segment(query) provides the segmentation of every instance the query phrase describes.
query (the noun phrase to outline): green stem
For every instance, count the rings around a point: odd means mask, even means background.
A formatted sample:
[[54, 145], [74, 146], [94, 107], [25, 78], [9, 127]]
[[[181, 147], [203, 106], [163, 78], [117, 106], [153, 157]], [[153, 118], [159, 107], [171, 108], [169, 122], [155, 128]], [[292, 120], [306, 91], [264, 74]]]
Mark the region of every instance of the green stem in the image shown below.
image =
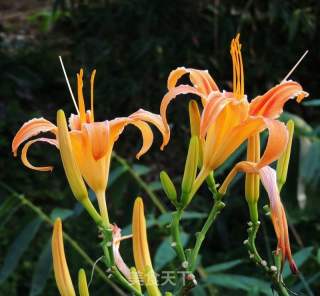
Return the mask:
[[140, 186], [140, 187], [144, 189], [144, 190], [148, 195], [151, 199], [155, 205], [159, 210], [161, 213], [162, 214], [166, 213], [167, 211], [156, 194], [149, 188], [148, 184], [144, 182], [142, 178], [133, 170], [126, 160], [121, 157], [114, 152], [113, 151], [113, 156], [122, 166], [126, 168], [126, 169]]
[[190, 260], [190, 271], [192, 272], [195, 270], [197, 257], [199, 253], [202, 244], [205, 238], [208, 231], [212, 225], [215, 220], [217, 216], [225, 206], [225, 204], [221, 201], [222, 197], [222, 195], [217, 195], [214, 205], [211, 210], [201, 230], [197, 235], [195, 246], [192, 251]]
[[[43, 212], [40, 207], [35, 205], [29, 200], [22, 195], [18, 193], [10, 187], [4, 183], [0, 181], [0, 186], [6, 190], [14, 196], [14, 197], [19, 199], [22, 205], [24, 205], [34, 212], [37, 215], [45, 222], [51, 226], [53, 226], [53, 222], [48, 215]], [[94, 267], [95, 263], [83, 249], [79, 245], [71, 236], [64, 232], [64, 238], [77, 253], [91, 266]], [[95, 266], [95, 270], [96, 270], [98, 275], [116, 291], [119, 295], [126, 296], [126, 293], [117, 285], [110, 280], [99, 266]]]
[[174, 244], [175, 242], [175, 249], [179, 259], [180, 259], [182, 263], [186, 261], [186, 258], [181, 240], [180, 231], [180, 221], [183, 211], [180, 209], [173, 213], [172, 223], [171, 224], [171, 229], [173, 241]]

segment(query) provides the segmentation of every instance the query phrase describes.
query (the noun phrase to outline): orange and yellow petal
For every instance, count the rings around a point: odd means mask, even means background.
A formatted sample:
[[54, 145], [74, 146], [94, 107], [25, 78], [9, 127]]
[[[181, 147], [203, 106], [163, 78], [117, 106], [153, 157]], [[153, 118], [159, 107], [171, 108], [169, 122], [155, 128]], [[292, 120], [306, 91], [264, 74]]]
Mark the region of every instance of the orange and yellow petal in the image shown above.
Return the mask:
[[212, 77], [210, 75], [207, 70], [199, 70], [188, 68], [183, 67], [179, 67], [171, 72], [168, 78], [168, 82], [167, 83], [168, 90], [170, 90], [176, 86], [177, 82], [183, 75], [188, 74], [193, 85], [197, 90], [207, 96], [213, 91], [219, 91], [219, 89]]
[[308, 93], [304, 91], [302, 87], [299, 83], [292, 81], [286, 81], [272, 88], [264, 94], [253, 99], [250, 103], [250, 115], [257, 116], [259, 115], [270, 118], [276, 118], [282, 113], [284, 104], [290, 99], [297, 98], [298, 103], [304, 98], [308, 96]]
[[277, 120], [267, 118], [263, 118], [265, 125], [268, 130], [269, 134], [266, 148], [260, 160], [257, 165], [258, 168], [261, 168], [271, 163], [279, 158], [286, 148], [288, 141], [288, 132], [287, 128], [284, 123], [280, 122]]
[[60, 218], [55, 220], [52, 238], [52, 248], [53, 266], [56, 283], [58, 287], [61, 296], [74, 296], [76, 295], [70, 275], [65, 255], [64, 248], [63, 240], [62, 223]]
[[107, 121], [103, 122], [93, 122], [88, 124], [84, 124], [83, 127], [83, 131], [88, 134], [87, 135], [88, 139], [88, 143], [90, 143], [92, 156], [96, 160], [98, 160], [105, 156], [107, 152], [110, 145], [109, 127], [109, 123], [110, 122]]
[[204, 165], [212, 170], [216, 169], [219, 166], [249, 137], [261, 131], [265, 128], [265, 124], [262, 118], [258, 118], [250, 117], [250, 118], [231, 129], [227, 132], [221, 131], [224, 133], [223, 140], [219, 146], [214, 150], [211, 148], [211, 143], [206, 140], [204, 151]]
[[30, 163], [27, 157], [27, 153], [29, 148], [33, 143], [38, 142], [45, 142], [54, 146], [59, 149], [57, 140], [56, 139], [44, 138], [36, 138], [38, 139], [31, 140], [26, 143], [23, 148], [21, 154], [21, 159], [24, 165], [29, 168], [34, 170], [41, 171], [52, 171], [53, 167], [54, 166], [35, 166]]
[[129, 116], [129, 118], [143, 121], [150, 123], [157, 127], [157, 128], [161, 133], [163, 138], [163, 142], [160, 149], [162, 150], [165, 144], [165, 139], [167, 138], [168, 134], [167, 130], [162, 119], [160, 115], [147, 111], [143, 109], [139, 109], [139, 110], [133, 113]]
[[160, 114], [166, 130], [166, 135], [165, 137], [163, 146], [167, 145], [169, 141], [170, 137], [170, 130], [167, 119], [166, 113], [169, 103], [179, 95], [186, 94], [193, 94], [198, 96], [202, 98], [202, 99], [206, 99], [205, 95], [197, 90], [197, 89], [189, 85], [180, 85], [176, 87], [169, 90], [163, 98], [161, 102], [160, 109]]
[[57, 127], [49, 121], [43, 118], [34, 118], [34, 119], [27, 121], [29, 122], [24, 123], [15, 136], [12, 143], [12, 151], [15, 157], [17, 155], [17, 151], [20, 145], [25, 141], [29, 139], [34, 136], [37, 136], [39, 133], [44, 132], [51, 132], [55, 135]]

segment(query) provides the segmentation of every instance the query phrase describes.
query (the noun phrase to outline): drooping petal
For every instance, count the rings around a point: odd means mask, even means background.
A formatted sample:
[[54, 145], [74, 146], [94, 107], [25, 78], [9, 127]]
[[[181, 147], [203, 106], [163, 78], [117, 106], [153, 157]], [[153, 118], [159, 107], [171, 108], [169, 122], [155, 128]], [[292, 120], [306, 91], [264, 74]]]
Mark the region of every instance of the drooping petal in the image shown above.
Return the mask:
[[255, 116], [259, 115], [264, 116], [270, 118], [276, 118], [282, 113], [284, 104], [290, 99], [296, 98], [299, 103], [304, 97], [308, 96], [308, 93], [304, 91], [302, 87], [299, 83], [292, 81], [286, 81], [277, 85], [268, 91], [263, 95], [257, 97], [250, 102], [250, 114]]
[[139, 110], [133, 113], [129, 116], [129, 118], [141, 120], [152, 124], [156, 126], [161, 133], [163, 137], [163, 142], [160, 148], [162, 151], [165, 145], [165, 140], [168, 136], [168, 133], [165, 126], [163, 121], [160, 115], [147, 111], [143, 109], [139, 109]]
[[278, 247], [281, 251], [283, 261], [287, 259], [289, 262], [292, 272], [295, 273], [297, 272], [297, 268], [295, 263], [292, 257], [289, 238], [287, 221], [285, 211], [282, 203], [277, 185], [276, 175], [276, 171], [267, 165], [266, 167], [260, 169], [259, 171], [262, 183], [266, 190], [270, 201], [271, 216], [274, 227], [278, 241]]
[[117, 225], [113, 225], [112, 231], [113, 241], [113, 253], [116, 265], [123, 275], [124, 275], [129, 281], [131, 277], [131, 273], [130, 270], [124, 261], [120, 253], [120, 249], [121, 235], [121, 230]]
[[265, 150], [257, 166], [259, 169], [269, 164], [278, 159], [286, 148], [288, 140], [288, 131], [284, 123], [271, 119], [267, 118], [263, 118], [264, 121], [269, 133], [267, 145]]
[[206, 98], [204, 94], [200, 92], [195, 88], [191, 86], [187, 85], [180, 85], [176, 87], [169, 90], [163, 98], [161, 102], [160, 109], [160, 114], [162, 118], [166, 131], [166, 135], [162, 146], [168, 145], [167, 144], [170, 138], [170, 130], [167, 119], [166, 114], [167, 108], [169, 104], [172, 100], [176, 98], [176, 96], [183, 94], [194, 94], [200, 97], [205, 100], [206, 100]]
[[168, 90], [170, 90], [176, 86], [177, 82], [183, 75], [188, 74], [190, 75], [190, 79], [195, 88], [197, 89], [205, 95], [207, 96], [213, 91], [219, 91], [219, 89], [215, 82], [208, 72], [207, 70], [198, 70], [189, 68], [181, 67], [176, 68], [178, 69], [173, 70], [170, 74], [168, 78], [168, 82], [167, 84]]
[[133, 116], [132, 118], [130, 117], [126, 117], [116, 118], [110, 121], [110, 132], [111, 140], [115, 142], [123, 131], [124, 127], [128, 125], [129, 124], [131, 124], [137, 127], [141, 132], [143, 140], [143, 144], [141, 148], [136, 157], [138, 158], [146, 152], [148, 151], [152, 144], [153, 140], [153, 135], [152, 131], [150, 127], [147, 123], [142, 120], [138, 119], [138, 116]]
[[86, 132], [88, 136], [88, 140], [90, 144], [91, 148], [91, 152], [94, 159], [98, 160], [105, 156], [109, 148], [110, 144], [109, 128], [109, 124], [108, 120], [103, 122], [94, 122], [87, 124], [83, 124], [83, 128]]
[[33, 143], [38, 142], [45, 142], [55, 146], [55, 147], [59, 149], [57, 140], [56, 139], [44, 138], [36, 138], [38, 139], [31, 140], [26, 143], [23, 148], [21, 154], [21, 159], [24, 165], [29, 168], [34, 170], [43, 171], [52, 171], [53, 167], [54, 166], [39, 166], [41, 167], [34, 166], [30, 163], [27, 157], [27, 153], [29, 148]]
[[25, 141], [31, 138], [32, 137], [37, 135], [42, 132], [51, 132], [55, 134], [57, 129], [56, 126], [49, 121], [43, 118], [35, 118], [31, 120], [30, 120], [23, 124], [23, 125], [17, 133], [14, 138], [12, 144], [12, 151], [15, 157], [16, 155], [17, 157], [17, 151], [20, 145]]
[[55, 220], [52, 238], [52, 251], [53, 263], [54, 273], [57, 285], [61, 296], [74, 296], [76, 295], [70, 275], [65, 255], [64, 248], [63, 240], [62, 223], [60, 218]]

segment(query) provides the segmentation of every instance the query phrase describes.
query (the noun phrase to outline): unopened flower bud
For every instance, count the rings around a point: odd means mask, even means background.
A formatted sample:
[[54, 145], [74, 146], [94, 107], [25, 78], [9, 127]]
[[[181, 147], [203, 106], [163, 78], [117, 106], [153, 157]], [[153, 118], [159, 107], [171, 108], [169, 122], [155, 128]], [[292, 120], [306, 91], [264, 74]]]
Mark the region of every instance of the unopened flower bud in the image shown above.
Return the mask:
[[136, 268], [132, 267], [130, 269], [130, 281], [133, 287], [140, 292], [141, 292], [141, 289], [139, 277], [137, 272]]
[[168, 175], [165, 171], [162, 171], [160, 174], [160, 179], [163, 189], [165, 192], [170, 201], [176, 206], [177, 206], [177, 193], [174, 185], [172, 181]]
[[82, 296], [89, 296], [88, 286], [87, 284], [86, 275], [84, 269], [80, 269], [78, 275], [78, 285], [79, 295]]
[[189, 193], [190, 193], [196, 176], [198, 160], [199, 148], [198, 138], [194, 136], [194, 137], [191, 138], [189, 146], [187, 158], [186, 160], [184, 173], [181, 187], [182, 191], [182, 202], [185, 207], [190, 201], [189, 198]]
[[294, 129], [294, 122], [290, 119], [287, 123], [287, 128], [289, 133], [289, 137], [286, 149], [285, 150], [279, 159], [277, 163], [277, 182], [279, 191], [281, 191], [282, 186], [285, 184], [287, 177], [289, 163], [290, 159], [292, 144]]

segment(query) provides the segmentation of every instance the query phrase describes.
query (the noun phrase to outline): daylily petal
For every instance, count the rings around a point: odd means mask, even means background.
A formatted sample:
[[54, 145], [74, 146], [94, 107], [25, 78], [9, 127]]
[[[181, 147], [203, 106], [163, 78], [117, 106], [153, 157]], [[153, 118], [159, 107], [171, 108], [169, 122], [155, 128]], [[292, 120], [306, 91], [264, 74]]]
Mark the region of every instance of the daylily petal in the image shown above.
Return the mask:
[[51, 132], [55, 134], [56, 132], [57, 127], [49, 121], [43, 118], [35, 118], [31, 120], [30, 120], [23, 124], [23, 125], [17, 133], [14, 138], [12, 144], [12, 151], [15, 157], [16, 155], [17, 157], [17, 151], [20, 145], [25, 141], [32, 137], [37, 135], [42, 132]]
[[129, 117], [133, 119], [138, 119], [143, 121], [148, 122], [156, 126], [161, 133], [163, 137], [163, 142], [160, 148], [162, 150], [165, 145], [165, 140], [168, 136], [168, 133], [166, 129], [163, 121], [160, 115], [147, 111], [143, 109], [139, 109], [139, 110], [131, 114]]
[[201, 118], [200, 127], [200, 138], [204, 138], [207, 132], [209, 127], [215, 122], [218, 116], [227, 104], [231, 102], [228, 100], [219, 92], [212, 92], [208, 98], [208, 101], [203, 110]]
[[59, 149], [57, 140], [56, 139], [44, 138], [36, 138], [38, 139], [31, 140], [26, 143], [23, 148], [21, 154], [21, 159], [24, 165], [29, 168], [34, 170], [43, 171], [52, 171], [53, 167], [54, 166], [45, 166], [37, 167], [32, 165], [29, 161], [27, 157], [27, 153], [29, 148], [33, 143], [38, 142], [45, 142], [55, 146], [55, 147]]
[[191, 86], [187, 85], [180, 85], [176, 87], [169, 90], [163, 98], [161, 102], [160, 109], [160, 114], [162, 118], [166, 131], [166, 136], [164, 140], [163, 146], [167, 145], [168, 142], [170, 138], [170, 130], [167, 119], [166, 115], [166, 111], [169, 104], [172, 100], [176, 98], [176, 96], [183, 94], [194, 94], [200, 97], [205, 100], [206, 100], [205, 95], [197, 90], [197, 89]]
[[84, 123], [83, 128], [87, 133], [88, 137], [88, 141], [91, 145], [91, 149], [92, 155], [95, 160], [98, 160], [105, 156], [107, 152], [110, 145], [109, 128], [109, 124], [108, 120], [103, 122], [93, 122], [89, 124], [85, 124]]
[[54, 273], [57, 285], [61, 296], [74, 296], [76, 295], [70, 275], [65, 255], [64, 248], [63, 240], [62, 223], [60, 218], [55, 220], [52, 238], [52, 251], [53, 263]]
[[227, 133], [220, 145], [217, 147], [215, 151], [212, 151], [212, 147], [210, 147], [210, 143], [205, 142], [204, 159], [204, 165], [208, 167], [213, 170], [222, 164], [242, 143], [249, 137], [261, 131], [265, 128], [265, 124], [262, 118], [249, 117], [246, 121], [238, 125], [229, 131], [231, 133]]
[[259, 169], [269, 164], [278, 159], [286, 148], [288, 140], [288, 131], [284, 123], [271, 119], [267, 118], [263, 118], [264, 121], [269, 133], [267, 145], [265, 150], [257, 166]]
[[196, 88], [201, 92], [207, 96], [208, 95], [213, 91], [219, 91], [219, 89], [215, 82], [208, 72], [207, 70], [199, 70], [188, 68], [183, 67], [179, 67], [171, 72], [168, 78], [168, 82], [167, 84], [168, 90], [170, 90], [176, 86], [178, 80], [184, 75], [188, 73], [190, 75], [190, 79], [194, 86]]
[[280, 197], [279, 191], [277, 185], [276, 175], [276, 171], [270, 167], [267, 166], [259, 170], [260, 175], [262, 183], [267, 191], [270, 202], [271, 216], [274, 227], [278, 241], [278, 247], [281, 251], [283, 261], [288, 258], [292, 272], [297, 272], [297, 268], [295, 263], [292, 257], [289, 238], [287, 221], [285, 211], [282, 203]]
[[263, 95], [257, 97], [250, 102], [250, 115], [256, 115], [254, 116], [260, 115], [271, 118], [276, 118], [282, 113], [284, 104], [289, 100], [296, 97], [299, 103], [304, 97], [308, 96], [308, 93], [303, 91], [302, 86], [296, 82], [292, 81], [286, 81], [277, 85], [268, 91]]
[[143, 143], [141, 148], [139, 152], [137, 153], [136, 158], [138, 159], [149, 150], [152, 145], [153, 141], [153, 133], [149, 125], [142, 121], [138, 120], [136, 121], [132, 121], [132, 124], [136, 126], [140, 131], [143, 139]]
[[119, 250], [120, 246], [121, 238], [121, 230], [117, 225], [113, 225], [112, 235], [113, 237], [113, 253], [116, 265], [123, 275], [124, 275], [129, 281], [131, 277], [131, 273], [130, 270], [124, 261], [121, 255]]
[[109, 141], [108, 149], [104, 157], [97, 160], [93, 157], [91, 143], [90, 144], [88, 133], [84, 131], [70, 131], [70, 139], [72, 144], [72, 148], [78, 165], [80, 169], [81, 173], [84, 178], [86, 182], [92, 190], [96, 192], [100, 191], [103, 192], [106, 188], [108, 179], [109, 169], [110, 162], [113, 145], [113, 141]]

